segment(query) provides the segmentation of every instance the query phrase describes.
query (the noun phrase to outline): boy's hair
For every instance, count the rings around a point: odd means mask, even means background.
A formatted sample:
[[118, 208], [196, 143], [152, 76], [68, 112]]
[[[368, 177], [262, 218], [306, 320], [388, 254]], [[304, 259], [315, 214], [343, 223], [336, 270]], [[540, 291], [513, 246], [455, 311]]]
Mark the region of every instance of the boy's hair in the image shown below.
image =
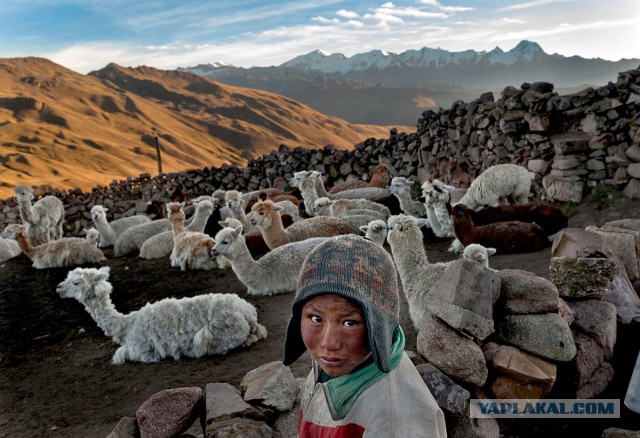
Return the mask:
[[394, 330], [399, 324], [399, 300], [396, 269], [393, 260], [387, 251], [378, 244], [367, 238], [350, 234], [329, 239], [318, 246], [308, 255], [303, 264], [298, 280], [297, 293], [292, 306], [292, 313], [285, 342], [284, 364], [288, 365], [294, 362], [306, 349], [302, 339], [300, 327], [302, 307], [307, 300], [314, 296], [324, 294], [337, 294], [355, 303], [362, 309], [367, 329], [367, 335], [373, 359], [379, 369], [384, 372], [390, 372], [390, 359]]

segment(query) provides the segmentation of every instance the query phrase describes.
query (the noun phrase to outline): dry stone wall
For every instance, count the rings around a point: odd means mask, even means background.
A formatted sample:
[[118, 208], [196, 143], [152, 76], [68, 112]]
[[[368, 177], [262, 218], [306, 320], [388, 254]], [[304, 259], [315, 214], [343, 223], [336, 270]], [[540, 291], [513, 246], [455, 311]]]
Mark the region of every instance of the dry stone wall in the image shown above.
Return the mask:
[[[67, 212], [66, 235], [75, 235], [84, 227], [91, 225], [89, 210], [95, 203], [109, 207], [108, 220], [143, 212], [145, 202], [153, 198], [166, 201], [177, 186], [190, 197], [209, 195], [217, 188], [240, 190], [244, 192], [272, 186], [284, 187], [295, 171], [313, 169], [324, 173], [327, 187], [349, 178], [369, 179], [369, 173], [380, 161], [389, 164], [396, 176], [412, 177], [420, 182], [432, 176], [459, 187], [466, 187], [479, 174], [491, 165], [509, 162], [526, 166], [534, 176], [533, 193], [535, 198], [566, 202], [579, 202], [586, 196], [604, 186], [621, 191], [630, 198], [640, 198], [640, 69], [618, 73], [617, 80], [595, 89], [587, 88], [575, 94], [561, 96], [555, 92], [553, 84], [542, 82], [521, 84], [520, 88], [506, 87], [498, 98], [487, 92], [468, 104], [457, 100], [450, 109], [424, 112], [418, 121], [416, 132], [407, 134], [393, 129], [387, 139], [368, 139], [349, 150], [338, 150], [330, 146], [317, 150], [298, 147], [292, 149], [282, 146], [277, 151], [249, 161], [247, 166], [228, 165], [153, 176], [144, 174], [96, 187], [90, 192], [53, 190], [40, 195], [52, 194], [63, 199]], [[20, 221], [16, 202], [11, 198], [0, 201], [0, 227]]]

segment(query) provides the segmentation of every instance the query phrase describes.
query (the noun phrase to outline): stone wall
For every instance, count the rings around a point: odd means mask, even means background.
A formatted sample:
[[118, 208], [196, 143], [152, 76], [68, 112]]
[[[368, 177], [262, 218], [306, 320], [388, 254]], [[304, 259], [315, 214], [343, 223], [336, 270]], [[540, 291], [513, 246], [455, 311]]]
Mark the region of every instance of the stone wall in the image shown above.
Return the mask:
[[[108, 206], [110, 220], [144, 211], [144, 203], [154, 197], [166, 201], [174, 188], [181, 187], [189, 197], [210, 194], [217, 188], [236, 189], [244, 192], [272, 186], [284, 187], [295, 171], [313, 169], [325, 174], [327, 187], [351, 177], [368, 180], [370, 171], [381, 161], [391, 165], [396, 175], [413, 177], [420, 181], [434, 176], [456, 186], [465, 187], [480, 173], [491, 165], [510, 162], [526, 166], [534, 175], [533, 194], [535, 198], [566, 202], [578, 202], [604, 185], [621, 191], [628, 197], [640, 197], [640, 69], [620, 73], [616, 81], [596, 89], [588, 88], [574, 95], [561, 96], [554, 92], [552, 84], [543, 82], [505, 88], [498, 99], [488, 92], [472, 102], [455, 102], [450, 109], [424, 112], [419, 119], [415, 133], [399, 133], [393, 128], [388, 139], [368, 139], [347, 151], [327, 146], [320, 150], [281, 147], [276, 151], [250, 161], [246, 167], [229, 165], [154, 176], [145, 174], [97, 187], [86, 193], [78, 189], [47, 192], [63, 199], [67, 210], [66, 233], [71, 236], [91, 223], [89, 209], [96, 204]], [[10, 198], [0, 201], [0, 230], [7, 224], [20, 221], [15, 201]]]

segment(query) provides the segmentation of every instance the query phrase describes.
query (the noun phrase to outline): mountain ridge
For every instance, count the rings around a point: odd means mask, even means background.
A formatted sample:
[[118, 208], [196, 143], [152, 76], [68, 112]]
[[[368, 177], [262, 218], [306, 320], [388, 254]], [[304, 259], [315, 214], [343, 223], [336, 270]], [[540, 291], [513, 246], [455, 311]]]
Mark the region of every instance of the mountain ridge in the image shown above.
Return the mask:
[[155, 139], [160, 145], [164, 173], [233, 163], [244, 164], [248, 160], [276, 150], [281, 144], [319, 148], [329, 144], [344, 150], [367, 138], [388, 136], [388, 127], [354, 125], [333, 117], [327, 116], [291, 99], [271, 93], [224, 85], [187, 72], [165, 71], [145, 66], [127, 69], [111, 62], [101, 70], [82, 75], [42, 57], [0, 59], [0, 197], [13, 196], [13, 186], [20, 184], [45, 188], [52, 187], [64, 189], [78, 187], [85, 190], [133, 175], [157, 172]]

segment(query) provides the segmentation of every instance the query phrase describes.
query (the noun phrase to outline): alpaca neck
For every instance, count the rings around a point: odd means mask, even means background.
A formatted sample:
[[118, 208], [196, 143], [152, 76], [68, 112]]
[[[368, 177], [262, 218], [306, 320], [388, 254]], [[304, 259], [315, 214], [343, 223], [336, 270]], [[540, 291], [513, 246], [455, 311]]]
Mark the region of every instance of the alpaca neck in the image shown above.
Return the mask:
[[300, 189], [304, 202], [306, 213], [310, 216], [312, 216], [312, 208], [315, 202], [319, 197], [318, 193], [314, 184], [312, 180], [305, 180], [300, 185]]
[[[190, 231], [203, 232], [208, 220], [212, 213], [205, 212], [205, 209], [196, 208], [193, 218], [189, 226], [183, 228]], [[184, 221], [183, 224], [184, 227]]]
[[426, 210], [427, 218], [431, 226], [432, 230], [437, 237], [444, 237], [443, 234], [446, 234], [441, 225], [437, 217], [434, 209], [432, 205], [426, 204], [425, 206]]
[[407, 214], [412, 214], [413, 209], [412, 208], [413, 199], [412, 199], [409, 190], [404, 190], [399, 193], [395, 193], [396, 198], [399, 200], [400, 208]]
[[324, 183], [321, 177], [316, 177], [318, 178], [314, 178], [314, 187], [318, 196], [321, 197], [330, 197], [324, 185]]
[[184, 222], [184, 216], [178, 215], [171, 215], [170, 220], [174, 237], [178, 236], [178, 235], [183, 233], [185, 231]]
[[271, 249], [282, 245], [288, 243], [288, 239], [280, 216], [277, 211], [270, 211], [267, 220], [268, 222], [266, 226], [263, 225], [259, 227], [267, 246]]
[[24, 224], [34, 224], [34, 216], [31, 203], [28, 201], [22, 200], [18, 197], [19, 209], [19, 213]]
[[425, 269], [429, 264], [425, 249], [422, 243], [422, 236], [417, 228], [415, 233], [411, 233], [407, 236], [403, 236], [398, 242], [396, 239], [388, 239], [397, 268], [399, 274], [403, 283], [408, 282], [417, 277], [417, 273]]
[[121, 343], [122, 338], [125, 336], [129, 328], [131, 315], [124, 315], [118, 312], [109, 297], [111, 290], [111, 284], [105, 283], [93, 287], [99, 288], [103, 289], [93, 297], [82, 301], [87, 311], [106, 335], [112, 337], [116, 342]]
[[16, 240], [20, 248], [24, 254], [31, 258], [33, 255], [34, 249], [26, 237], [25, 233], [20, 233], [16, 236]]
[[231, 213], [232, 213], [233, 217], [237, 219], [242, 223], [244, 230], [249, 230], [250, 226], [250, 224], [248, 220], [247, 219], [246, 214], [243, 207], [239, 204], [234, 207], [235, 208], [230, 209]]
[[453, 226], [455, 234], [458, 239], [465, 246], [471, 243], [467, 237], [470, 233], [474, 226], [472, 221], [470, 217], [465, 216], [463, 218], [457, 217], [453, 218]]
[[246, 244], [246, 241], [243, 236], [238, 236], [237, 240], [234, 242], [232, 250], [227, 254], [223, 255], [231, 262], [232, 269], [239, 279], [245, 284], [252, 279], [261, 278], [259, 279], [265, 278], [261, 275], [256, 275], [256, 272], [260, 269], [260, 265], [254, 260]]
[[100, 216], [100, 220], [94, 220], [94, 223], [101, 236], [105, 236], [102, 238], [107, 242], [115, 242], [115, 233], [111, 225], [107, 221], [106, 217]]

